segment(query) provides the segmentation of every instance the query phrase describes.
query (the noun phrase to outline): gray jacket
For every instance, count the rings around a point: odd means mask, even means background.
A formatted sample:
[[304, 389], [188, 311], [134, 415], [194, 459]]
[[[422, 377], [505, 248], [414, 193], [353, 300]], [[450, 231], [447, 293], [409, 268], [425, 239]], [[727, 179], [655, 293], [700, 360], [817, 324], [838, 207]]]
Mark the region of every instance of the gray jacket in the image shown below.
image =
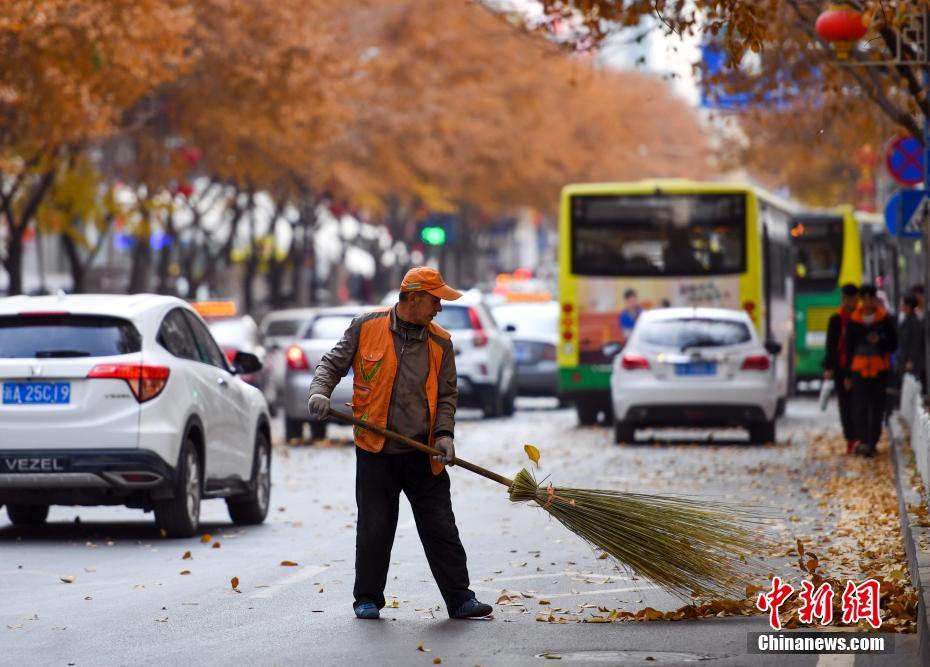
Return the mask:
[[[375, 311], [356, 316], [335, 347], [325, 355], [316, 367], [309, 393], [330, 396], [335, 387], [351, 368], [357, 351], [362, 323], [378, 317], [390, 317], [397, 364], [388, 416], [387, 428], [400, 434], [426, 443], [429, 435], [429, 412], [425, 388], [429, 364], [427, 336], [431, 336], [444, 350], [438, 376], [438, 403], [433, 435], [437, 437], [443, 435], [454, 436], [454, 423], [458, 394], [454, 351], [450, 341], [429, 333], [427, 327], [420, 327], [403, 322], [397, 317], [396, 306], [388, 311]], [[388, 440], [383, 451], [390, 453], [413, 451], [410, 447]], [[332, 406], [338, 410], [342, 406]]]

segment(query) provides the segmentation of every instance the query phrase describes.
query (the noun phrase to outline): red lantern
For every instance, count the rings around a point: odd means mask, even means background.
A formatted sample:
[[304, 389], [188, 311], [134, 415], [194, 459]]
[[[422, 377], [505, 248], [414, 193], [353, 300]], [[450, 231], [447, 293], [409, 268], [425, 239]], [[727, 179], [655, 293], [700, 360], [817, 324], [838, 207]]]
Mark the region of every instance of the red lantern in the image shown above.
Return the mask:
[[815, 26], [816, 32], [825, 41], [834, 43], [839, 57], [845, 58], [854, 43], [863, 37], [866, 33], [868, 28], [864, 21], [861, 13], [847, 6], [837, 5], [832, 5], [829, 9], [821, 14], [817, 19]]

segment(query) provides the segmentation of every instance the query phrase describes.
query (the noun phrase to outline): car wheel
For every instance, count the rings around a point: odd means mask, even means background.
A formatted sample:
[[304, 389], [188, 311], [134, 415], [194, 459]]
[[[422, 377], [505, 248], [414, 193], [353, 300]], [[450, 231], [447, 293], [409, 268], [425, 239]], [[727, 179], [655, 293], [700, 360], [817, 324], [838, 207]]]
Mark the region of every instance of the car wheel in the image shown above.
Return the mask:
[[635, 427], [628, 422], [621, 420], [615, 419], [614, 424], [614, 439], [616, 444], [635, 444]]
[[311, 438], [314, 440], [320, 440], [325, 439], [327, 431], [327, 423], [322, 421], [311, 421], [310, 424]]
[[483, 401], [483, 412], [485, 418], [495, 418], [500, 416], [503, 411], [503, 397], [497, 386], [486, 389]]
[[503, 399], [502, 410], [502, 414], [505, 416], [512, 416], [515, 412], [515, 404], [517, 391], [515, 378], [512, 378], [510, 387], [507, 393]]
[[599, 412], [598, 407], [587, 402], [578, 402], [576, 405], [576, 410], [578, 417], [579, 424], [583, 426], [591, 426], [597, 424], [598, 412]]
[[749, 425], [749, 432], [750, 442], [758, 444], [776, 443], [776, 425], [774, 420], [772, 421]]
[[261, 524], [266, 518], [270, 501], [271, 477], [271, 449], [267, 438], [264, 433], [259, 432], [256, 438], [255, 455], [249, 492], [244, 495], [227, 499], [227, 506], [230, 517], [234, 523], [250, 525]]
[[202, 486], [201, 465], [200, 458], [192, 440], [188, 438], [183, 445], [180, 458], [174, 498], [156, 501], [154, 506], [156, 524], [164, 533], [166, 537], [175, 538], [191, 537], [198, 531]]
[[287, 441], [295, 439], [302, 440], [303, 438], [303, 430], [304, 420], [285, 418], [285, 431]]
[[7, 513], [10, 520], [14, 525], [21, 526], [25, 526], [40, 525], [46, 522], [49, 511], [49, 505], [33, 505], [7, 504]]

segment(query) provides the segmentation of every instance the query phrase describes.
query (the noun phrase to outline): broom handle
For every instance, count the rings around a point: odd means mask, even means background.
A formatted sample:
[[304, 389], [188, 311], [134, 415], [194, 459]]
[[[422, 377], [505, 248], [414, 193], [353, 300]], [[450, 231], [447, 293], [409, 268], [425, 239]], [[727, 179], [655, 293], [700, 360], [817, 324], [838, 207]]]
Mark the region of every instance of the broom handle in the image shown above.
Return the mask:
[[[330, 415], [338, 419], [368, 430], [400, 443], [405, 444], [430, 455], [437, 455], [442, 456], [443, 452], [407, 437], [357, 418], [354, 415], [330, 408]], [[452, 464], [459, 466], [486, 478], [499, 483], [509, 488], [514, 484], [512, 480], [467, 461], [453, 457]]]

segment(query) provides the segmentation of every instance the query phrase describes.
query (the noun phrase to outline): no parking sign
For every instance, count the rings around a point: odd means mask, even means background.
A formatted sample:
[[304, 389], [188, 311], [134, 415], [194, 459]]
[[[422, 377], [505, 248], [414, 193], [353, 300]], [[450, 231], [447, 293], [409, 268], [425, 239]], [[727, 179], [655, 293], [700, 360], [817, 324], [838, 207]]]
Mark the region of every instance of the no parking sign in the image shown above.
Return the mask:
[[909, 136], [907, 137], [899, 137], [892, 141], [886, 153], [886, 166], [891, 176], [900, 184], [910, 186], [923, 182], [924, 174], [924, 161], [922, 144], [915, 137]]

